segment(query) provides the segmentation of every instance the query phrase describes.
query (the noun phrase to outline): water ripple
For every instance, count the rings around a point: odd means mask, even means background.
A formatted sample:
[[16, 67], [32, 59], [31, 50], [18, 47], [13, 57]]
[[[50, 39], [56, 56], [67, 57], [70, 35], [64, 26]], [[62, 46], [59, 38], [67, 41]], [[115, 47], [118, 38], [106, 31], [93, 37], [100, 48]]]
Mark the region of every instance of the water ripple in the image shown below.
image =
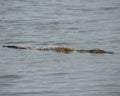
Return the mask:
[[20, 78], [20, 76], [16, 75], [3, 75], [1, 76], [0, 77], [2, 79], [6, 79], [9, 78], [7, 79], [11, 78], [13, 79]]

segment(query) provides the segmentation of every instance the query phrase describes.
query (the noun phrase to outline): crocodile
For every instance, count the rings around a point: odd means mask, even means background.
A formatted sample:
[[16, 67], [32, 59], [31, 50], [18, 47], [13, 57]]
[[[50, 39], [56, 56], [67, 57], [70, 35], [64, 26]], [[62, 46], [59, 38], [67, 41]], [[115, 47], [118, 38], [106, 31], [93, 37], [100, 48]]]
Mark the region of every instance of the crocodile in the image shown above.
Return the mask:
[[92, 49], [88, 50], [82, 49], [77, 49], [77, 50], [72, 48], [66, 47], [55, 47], [41, 48], [34, 48], [27, 46], [27, 47], [15, 45], [3, 45], [3, 47], [11, 48], [16, 49], [26, 49], [33, 50], [33, 49], [41, 51], [54, 51], [60, 53], [65, 53], [66, 54], [76, 52], [74, 51], [81, 53], [85, 53], [98, 54], [106, 54], [104, 53], [109, 54], [113, 54], [115, 53], [111, 51], [107, 51], [99, 49]]
[[105, 53], [110, 54], [114, 54], [114, 52], [102, 50], [100, 49], [91, 49], [89, 50], [81, 49], [79, 50], [75, 50], [78, 52], [82, 53], [86, 53], [99, 54], [104, 54]]

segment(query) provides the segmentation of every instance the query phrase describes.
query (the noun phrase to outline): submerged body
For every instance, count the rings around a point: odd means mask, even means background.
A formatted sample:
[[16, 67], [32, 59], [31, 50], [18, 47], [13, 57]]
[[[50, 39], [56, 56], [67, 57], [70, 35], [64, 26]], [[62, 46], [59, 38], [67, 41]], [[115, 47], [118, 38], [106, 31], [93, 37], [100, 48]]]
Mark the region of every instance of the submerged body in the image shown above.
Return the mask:
[[32, 47], [26, 47], [13, 45], [3, 45], [3, 47], [11, 48], [18, 49], [32, 49]]
[[88, 50], [82, 49], [80, 50], [75, 50], [78, 52], [82, 53], [86, 53], [99, 54], [104, 54], [105, 53], [110, 54], [114, 54], [114, 52], [102, 50], [100, 49], [92, 49]]
[[[114, 52], [102, 50], [100, 49], [92, 49], [88, 50], [82, 49], [78, 50], [80, 49], [76, 50], [72, 49], [74, 48], [62, 47], [50, 47], [48, 48], [36, 48], [36, 50], [45, 51], [53, 51], [61, 53], [67, 53], [65, 54], [71, 53], [75, 51], [81, 53], [86, 53], [99, 54], [105, 54], [103, 53], [110, 54], [114, 54]], [[3, 47], [11, 48], [18, 49], [34, 49], [31, 47], [27, 47], [12, 45], [4, 45]]]

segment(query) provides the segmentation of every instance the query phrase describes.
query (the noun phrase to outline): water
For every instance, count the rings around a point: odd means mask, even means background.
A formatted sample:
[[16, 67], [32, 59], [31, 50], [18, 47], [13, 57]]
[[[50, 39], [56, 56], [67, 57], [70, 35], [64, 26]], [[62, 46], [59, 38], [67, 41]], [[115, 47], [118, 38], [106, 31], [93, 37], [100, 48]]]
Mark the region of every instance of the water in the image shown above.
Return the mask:
[[[120, 47], [120, 0], [57, 0], [0, 0], [0, 96], [120, 96]], [[14, 44], [28, 46], [39, 47], [60, 46], [64, 46], [77, 49], [87, 49], [98, 48], [110, 51], [114, 51], [116, 54], [102, 54], [98, 55], [86, 54], [81, 54], [76, 52], [71, 54], [64, 54], [52, 52], [46, 52], [34, 50], [19, 50], [4, 48], [1, 45]]]

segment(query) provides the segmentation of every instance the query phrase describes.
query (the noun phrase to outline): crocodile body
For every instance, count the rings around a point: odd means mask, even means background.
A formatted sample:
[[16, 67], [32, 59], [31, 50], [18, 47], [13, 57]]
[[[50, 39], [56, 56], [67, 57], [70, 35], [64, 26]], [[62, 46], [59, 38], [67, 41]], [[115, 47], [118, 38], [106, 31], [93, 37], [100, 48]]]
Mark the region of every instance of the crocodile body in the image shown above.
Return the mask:
[[[67, 53], [65, 54], [71, 53], [77, 51], [75, 52], [84, 53], [98, 54], [106, 54], [104, 53], [109, 54], [114, 54], [114, 52], [102, 50], [100, 49], [92, 49], [88, 50], [82, 49], [78, 50], [80, 49], [76, 50], [72, 48], [66, 47], [49, 47], [47, 48], [35, 48], [36, 49], [34, 50], [45, 51], [54, 51], [60, 53]], [[11, 48], [16, 49], [26, 49], [33, 50], [34, 48], [30, 47], [26, 46], [28, 47], [19, 46], [15, 45], [3, 45], [3, 47]]]

